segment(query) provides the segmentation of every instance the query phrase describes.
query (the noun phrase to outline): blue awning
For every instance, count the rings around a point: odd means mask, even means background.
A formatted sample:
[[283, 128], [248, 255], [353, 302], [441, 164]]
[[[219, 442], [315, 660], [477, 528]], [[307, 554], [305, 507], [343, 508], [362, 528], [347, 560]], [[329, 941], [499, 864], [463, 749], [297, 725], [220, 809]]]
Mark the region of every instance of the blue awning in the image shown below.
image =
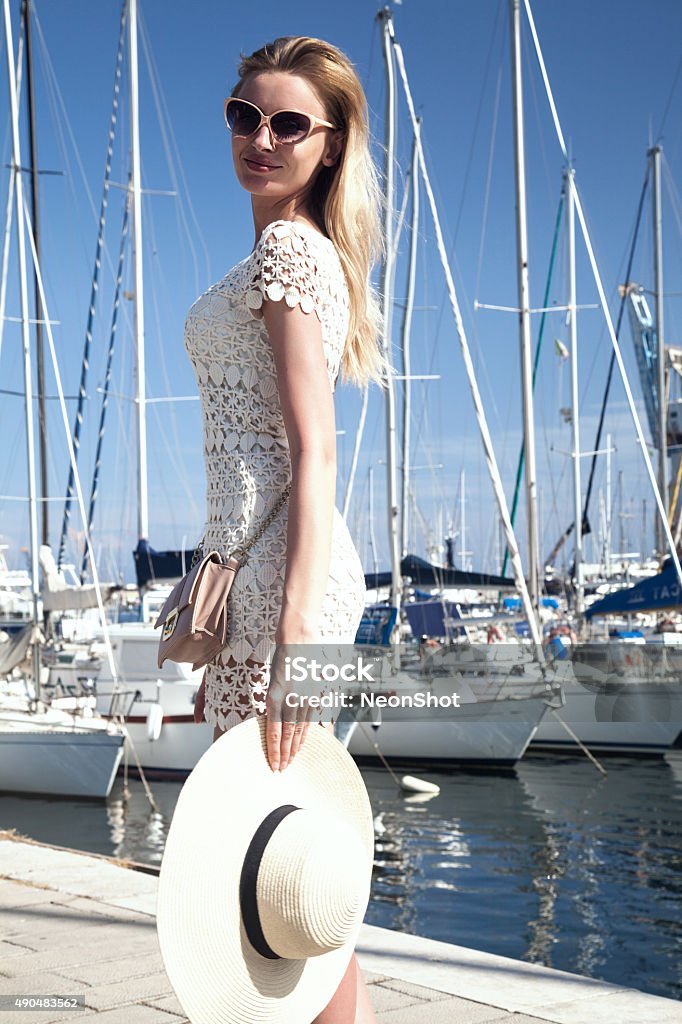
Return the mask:
[[140, 539], [133, 553], [138, 588], [146, 587], [146, 584], [160, 580], [179, 580], [185, 573], [189, 571], [194, 553], [194, 549], [158, 551], [152, 548], [147, 540]]
[[[467, 588], [515, 589], [516, 585], [514, 579], [477, 572], [470, 572], [434, 565], [419, 556], [408, 554], [400, 561], [401, 576], [411, 578], [413, 585], [418, 586]], [[392, 585], [392, 576], [390, 572], [365, 573], [365, 584], [367, 588], [376, 588]]]
[[677, 608], [682, 610], [682, 591], [672, 559], [667, 558], [660, 573], [639, 582], [635, 585], [609, 594], [601, 600], [594, 603], [585, 611], [586, 618], [611, 615], [635, 614], [635, 613]]

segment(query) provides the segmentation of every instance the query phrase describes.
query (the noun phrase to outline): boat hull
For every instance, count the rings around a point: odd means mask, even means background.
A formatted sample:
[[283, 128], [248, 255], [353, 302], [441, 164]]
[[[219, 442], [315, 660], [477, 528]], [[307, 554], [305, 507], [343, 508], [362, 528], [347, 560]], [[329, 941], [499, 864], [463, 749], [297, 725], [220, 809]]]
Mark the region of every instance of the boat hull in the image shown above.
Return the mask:
[[487, 705], [463, 704], [452, 718], [442, 717], [418, 720], [400, 714], [400, 709], [383, 711], [378, 728], [363, 721], [354, 729], [348, 743], [348, 751], [359, 760], [365, 762], [380, 758], [372, 741], [377, 744], [382, 754], [393, 763], [424, 763], [446, 766], [460, 765], [502, 767], [514, 765], [524, 754], [541, 718], [548, 707], [543, 698], [530, 698], [526, 700], [493, 702]]
[[[674, 744], [682, 732], [682, 656], [679, 645], [616, 643], [583, 643], [572, 652], [571, 661], [574, 676], [564, 683], [565, 706], [557, 712], [559, 716], [589, 749], [602, 754], [661, 756]], [[533, 740], [533, 747], [551, 750], [577, 749], [576, 745], [555, 715], [549, 713], [542, 722]]]
[[[655, 687], [647, 691], [641, 687], [615, 693], [596, 693], [575, 682], [564, 687], [565, 706], [558, 710], [558, 714], [586, 746], [595, 753], [646, 756], [661, 756], [674, 745], [682, 730], [682, 698]], [[532, 749], [558, 750], [578, 750], [577, 745], [554, 714], [548, 713], [541, 722], [531, 743]]]
[[106, 798], [111, 790], [123, 754], [124, 738], [122, 733], [77, 728], [55, 727], [49, 716], [25, 716], [32, 721], [26, 721], [18, 716], [2, 713], [0, 717], [0, 790], [7, 792], [77, 798]]

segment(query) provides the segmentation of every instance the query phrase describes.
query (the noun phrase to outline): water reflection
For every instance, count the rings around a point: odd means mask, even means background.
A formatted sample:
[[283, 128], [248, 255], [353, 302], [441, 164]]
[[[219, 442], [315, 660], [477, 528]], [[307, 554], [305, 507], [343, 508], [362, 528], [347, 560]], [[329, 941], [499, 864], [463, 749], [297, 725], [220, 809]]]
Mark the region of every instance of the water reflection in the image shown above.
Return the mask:
[[561, 882], [554, 897], [555, 937], [553, 953], [539, 962], [593, 976], [619, 981], [679, 999], [682, 995], [682, 978], [678, 975], [682, 949], [682, 929], [679, 924], [682, 901], [682, 808], [679, 804], [681, 781], [664, 761], [637, 762], [626, 759], [609, 760], [606, 779], [580, 761], [557, 762], [534, 758], [518, 765], [517, 777], [544, 822], [547, 846], [559, 851], [555, 861], [561, 865]]
[[[682, 756], [665, 761], [609, 760], [605, 779], [584, 759], [533, 755], [508, 774], [428, 774], [442, 788], [437, 796], [403, 795], [381, 768], [363, 769], [377, 825], [372, 895], [367, 917], [370, 923], [596, 977], [682, 999]], [[119, 778], [106, 805], [87, 801], [56, 801], [0, 795], [0, 827], [14, 829], [39, 840], [158, 865], [181, 784], [170, 781], [152, 784], [158, 812], [151, 808], [140, 783], [131, 781], [127, 790]]]

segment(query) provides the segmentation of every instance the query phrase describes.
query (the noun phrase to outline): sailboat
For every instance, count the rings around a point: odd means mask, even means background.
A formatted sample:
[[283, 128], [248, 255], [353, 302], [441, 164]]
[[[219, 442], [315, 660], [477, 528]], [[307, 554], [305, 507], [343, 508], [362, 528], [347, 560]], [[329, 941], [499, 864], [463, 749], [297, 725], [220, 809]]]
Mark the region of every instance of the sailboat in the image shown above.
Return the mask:
[[[566, 688], [562, 717], [590, 748], [598, 752], [660, 756], [672, 746], [682, 744], [682, 636], [662, 626], [654, 632], [621, 631], [606, 639], [591, 638], [570, 649], [574, 678]], [[665, 344], [663, 318], [661, 179], [661, 146], [648, 150], [649, 164], [642, 200], [649, 180], [653, 181], [654, 273], [657, 317], [652, 317], [642, 287], [628, 280], [621, 290], [621, 300], [627, 307], [650, 433], [658, 452], [658, 484], [664, 516], [670, 508], [667, 459], [671, 457], [676, 483], [667, 534], [674, 524], [675, 503], [682, 474], [680, 435], [678, 428], [680, 402], [668, 402], [673, 374], [679, 375], [682, 365], [679, 348]], [[623, 589], [614, 590], [584, 607], [581, 574], [581, 530], [576, 531], [576, 611], [592, 627], [602, 619], [617, 616], [621, 622], [632, 623], [632, 616], [682, 608], [679, 568], [672, 556], [665, 559], [659, 571]], [[547, 749], [563, 749], [571, 742], [555, 718], [548, 716], [539, 728], [533, 743]], [[586, 514], [581, 511], [579, 476], [576, 486], [575, 522], [581, 522]], [[657, 531], [657, 549], [662, 552], [668, 539], [660, 525]], [[674, 542], [676, 548], [682, 533], [682, 519], [678, 511]], [[632, 254], [636, 241], [636, 232], [632, 242]], [[574, 407], [573, 420], [579, 419]]]
[[[28, 233], [43, 311], [46, 307], [36, 246], [24, 207], [17, 88], [9, 4], [4, 0], [4, 20], [11, 115], [13, 159], [10, 187], [14, 193], [16, 216], [24, 364], [24, 398], [27, 450], [31, 575], [31, 621], [3, 653], [0, 692], [0, 791], [61, 796], [105, 797], [110, 791], [124, 748], [125, 732], [117, 722], [106, 721], [95, 714], [92, 698], [75, 699], [66, 705], [48, 701], [42, 687], [43, 680], [41, 619], [42, 605], [40, 590], [33, 412], [32, 355], [30, 344], [25, 241]], [[55, 359], [55, 371], [60, 392], [61, 384]]]
[[[386, 114], [386, 148], [385, 257], [381, 280], [385, 354], [391, 364], [391, 293], [394, 254], [393, 213], [394, 118], [396, 63], [400, 72], [414, 132], [412, 175], [413, 216], [412, 231], [413, 244], [418, 232], [415, 219], [420, 173], [428, 196], [451, 303], [497, 504], [512, 559], [514, 580], [437, 567], [408, 555], [400, 556], [396, 509], [401, 508], [397, 498], [393, 380], [388, 380], [386, 405], [387, 471], [390, 572], [366, 576], [368, 586], [390, 585], [389, 607], [394, 611], [391, 637], [398, 657], [385, 659], [396, 666], [394, 674], [382, 674], [381, 689], [408, 694], [421, 688], [436, 697], [442, 690], [457, 690], [461, 704], [448, 716], [440, 712], [418, 718], [396, 705], [382, 709], [380, 719], [373, 719], [373, 734], [363, 722], [353, 731], [342, 725], [349, 752], [359, 758], [376, 757], [375, 738], [382, 751], [397, 760], [508, 765], [521, 758], [550, 703], [559, 703], [563, 669], [548, 671], [544, 663], [538, 617], [538, 584], [537, 557], [531, 557], [528, 586], [525, 579], [468, 346], [423, 154], [420, 121], [416, 118], [401, 48], [394, 34], [391, 10], [387, 7], [377, 15], [383, 27], [383, 45], [387, 87]], [[401, 631], [401, 612], [409, 614], [409, 606], [403, 602], [403, 579], [440, 590], [433, 603], [444, 606], [443, 587], [448, 586], [518, 589], [531, 631], [530, 645], [474, 645], [462, 640], [429, 649], [421, 646], [416, 656], [397, 644]], [[530, 368], [528, 317], [521, 317], [524, 378], [524, 422], [530, 453], [533, 448], [532, 410], [526, 371]], [[517, 44], [515, 70], [518, 187], [524, 189], [522, 133], [520, 75]], [[528, 313], [524, 205], [520, 203], [519, 235], [520, 305]], [[534, 461], [530, 454], [528, 460], [529, 549], [536, 550]], [[407, 513], [405, 480], [409, 469], [408, 418], [403, 423], [403, 518]], [[414, 243], [411, 250], [407, 308], [414, 289]], [[518, 3], [514, 6], [514, 39], [519, 39]], [[408, 397], [411, 375], [406, 358], [404, 386]], [[409, 329], [403, 332], [403, 351], [409, 340]]]
[[[203, 672], [168, 661], [160, 671], [157, 666], [158, 634], [153, 628], [155, 607], [162, 605], [168, 592], [168, 581], [181, 577], [191, 562], [193, 550], [157, 551], [149, 544], [149, 511], [147, 473], [147, 399], [146, 394], [141, 161], [138, 84], [138, 19], [137, 0], [123, 0], [102, 211], [105, 207], [118, 101], [118, 83], [123, 57], [127, 45], [129, 72], [130, 141], [131, 161], [119, 256], [114, 314], [118, 303], [128, 222], [131, 226], [134, 286], [132, 296], [134, 314], [138, 543], [133, 555], [140, 598], [140, 621], [122, 621], [95, 629], [86, 640], [84, 628], [80, 631], [81, 641], [50, 667], [50, 687], [77, 693], [85, 677], [95, 697], [97, 710], [107, 721], [123, 720], [141, 766], [151, 776], [187, 775], [212, 741], [213, 730], [207, 723], [194, 724], [193, 705]], [[97, 294], [97, 274], [103, 242], [103, 213], [101, 214], [90, 308], [91, 314]], [[61, 561], [73, 487], [73, 476], [70, 472], [60, 554]], [[74, 434], [77, 438], [82, 414], [82, 402], [76, 416]], [[87, 349], [83, 361], [84, 371], [89, 359]], [[86, 389], [81, 377], [81, 397]], [[87, 335], [92, 334], [89, 321]]]

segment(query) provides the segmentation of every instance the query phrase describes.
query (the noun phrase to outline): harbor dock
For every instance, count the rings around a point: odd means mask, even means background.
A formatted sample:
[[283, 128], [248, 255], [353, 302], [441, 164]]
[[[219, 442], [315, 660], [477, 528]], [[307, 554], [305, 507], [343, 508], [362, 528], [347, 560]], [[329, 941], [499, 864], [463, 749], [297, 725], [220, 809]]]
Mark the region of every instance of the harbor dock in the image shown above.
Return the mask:
[[[158, 879], [156, 869], [145, 869], [108, 858], [27, 841], [10, 833], [0, 833], [0, 1021], [17, 1024], [42, 1024], [70, 1020], [82, 1024], [184, 1024], [187, 1020], [164, 970], [157, 939], [155, 916]], [[593, 979], [454, 945], [364, 924], [356, 950], [377, 1016], [383, 1024], [634, 1024], [682, 1024], [682, 1003]], [[9, 998], [78, 996], [79, 1009], [15, 1009]]]

